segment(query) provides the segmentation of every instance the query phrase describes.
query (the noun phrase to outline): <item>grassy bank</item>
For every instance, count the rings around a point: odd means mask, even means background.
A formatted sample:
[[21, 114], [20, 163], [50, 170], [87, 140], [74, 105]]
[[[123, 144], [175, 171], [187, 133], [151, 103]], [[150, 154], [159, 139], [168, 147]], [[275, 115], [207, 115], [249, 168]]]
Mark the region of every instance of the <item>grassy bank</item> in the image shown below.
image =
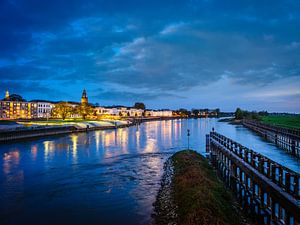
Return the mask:
[[300, 116], [294, 115], [296, 116], [276, 116], [268, 115], [270, 116], [266, 116], [262, 117], [261, 121], [268, 124], [285, 127], [289, 128], [298, 129], [300, 130]]
[[207, 160], [202, 156], [194, 151], [185, 150], [174, 154], [171, 159], [173, 167], [172, 188], [171, 194], [172, 196], [172, 200], [176, 206], [177, 222], [178, 225], [215, 225], [228, 224], [236, 225], [241, 224], [242, 220], [238, 212], [234, 207], [235, 204], [231, 193], [225, 189], [221, 181], [218, 180], [213, 168], [209, 165]]

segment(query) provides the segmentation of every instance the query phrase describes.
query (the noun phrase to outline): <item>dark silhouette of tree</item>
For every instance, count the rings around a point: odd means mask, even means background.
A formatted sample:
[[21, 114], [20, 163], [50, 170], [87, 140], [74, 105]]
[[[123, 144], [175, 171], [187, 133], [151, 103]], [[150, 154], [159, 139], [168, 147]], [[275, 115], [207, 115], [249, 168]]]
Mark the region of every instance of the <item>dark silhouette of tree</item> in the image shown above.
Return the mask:
[[243, 119], [244, 113], [240, 108], [237, 108], [235, 112], [235, 119], [237, 119], [238, 120]]
[[142, 109], [145, 110], [146, 108], [145, 104], [141, 102], [137, 102], [134, 104], [134, 108], [138, 109]]

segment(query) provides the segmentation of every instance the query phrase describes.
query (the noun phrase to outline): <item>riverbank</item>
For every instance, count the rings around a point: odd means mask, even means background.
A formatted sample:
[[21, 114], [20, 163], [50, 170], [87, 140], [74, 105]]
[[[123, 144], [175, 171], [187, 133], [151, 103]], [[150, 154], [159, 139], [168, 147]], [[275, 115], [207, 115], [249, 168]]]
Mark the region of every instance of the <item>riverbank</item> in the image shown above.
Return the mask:
[[99, 130], [105, 130], [121, 128], [129, 127], [144, 122], [160, 120], [165, 120], [178, 119], [178, 117], [154, 117], [152, 118], [129, 118], [126, 120], [68, 120], [60, 120], [24, 121], [20, 122], [12, 121], [3, 121], [0, 127], [0, 143], [6, 143], [14, 141], [37, 138], [47, 136], [68, 134], [70, 133], [85, 132]]
[[42, 125], [40, 124], [31, 124], [31, 126], [27, 126], [19, 127], [11, 129], [4, 129], [0, 130], [0, 143], [6, 143], [14, 141], [20, 141], [30, 139], [38, 138], [46, 136], [61, 135], [73, 133], [93, 131], [96, 130], [104, 130], [122, 128], [131, 126], [136, 123], [124, 121], [110, 121], [112, 122], [104, 121], [90, 121], [88, 122], [84, 122], [74, 123], [76, 122], [68, 123], [62, 123], [59, 125], [52, 123], [51, 125], [47, 124]]
[[238, 120], [232, 117], [233, 118], [227, 118], [219, 119], [218, 122], [226, 122], [232, 125], [241, 125], [242, 124], [241, 120]]
[[193, 225], [200, 224], [204, 225], [225, 224], [231, 225], [246, 224], [241, 216], [238, 206], [230, 192], [226, 190], [221, 181], [219, 181], [215, 172], [204, 157], [195, 151], [185, 150], [174, 154], [165, 164], [165, 173], [162, 180], [162, 185], [157, 197], [155, 204], [155, 211], [154, 220], [157, 225], [169, 224], [188, 225]]

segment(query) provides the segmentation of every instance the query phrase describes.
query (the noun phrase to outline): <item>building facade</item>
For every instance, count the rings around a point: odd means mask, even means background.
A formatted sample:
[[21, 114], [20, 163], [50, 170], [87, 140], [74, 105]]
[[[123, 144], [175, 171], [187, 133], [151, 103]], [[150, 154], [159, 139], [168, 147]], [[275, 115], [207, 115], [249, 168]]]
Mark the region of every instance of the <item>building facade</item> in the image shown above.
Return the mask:
[[146, 110], [145, 112], [145, 116], [148, 117], [172, 117], [173, 115], [173, 111], [169, 110]]
[[139, 117], [143, 116], [144, 110], [140, 109], [123, 107], [96, 107], [95, 109], [96, 113], [98, 116], [105, 115], [115, 116], [128, 117]]
[[37, 117], [40, 118], [51, 118], [52, 111], [55, 105], [53, 103], [47, 102], [36, 102], [37, 106]]
[[2, 100], [4, 101], [0, 101], [0, 118], [5, 119], [29, 119], [36, 118], [38, 117], [37, 104], [38, 103], [28, 102], [12, 101]]

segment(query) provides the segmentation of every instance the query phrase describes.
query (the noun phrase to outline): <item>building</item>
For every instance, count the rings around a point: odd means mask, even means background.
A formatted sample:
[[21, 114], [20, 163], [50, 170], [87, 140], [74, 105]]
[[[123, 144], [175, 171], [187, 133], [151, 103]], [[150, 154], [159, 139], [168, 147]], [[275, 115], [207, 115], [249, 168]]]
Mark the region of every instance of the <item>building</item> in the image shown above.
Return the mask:
[[6, 91], [5, 98], [1, 101], [0, 102], [0, 118], [3, 119], [29, 119], [36, 118], [38, 117], [37, 110], [37, 103], [33, 102], [27, 102], [19, 95], [14, 94], [10, 96], [8, 91]]
[[37, 114], [38, 112], [37, 117], [40, 118], [47, 118], [47, 119], [51, 117], [52, 111], [54, 109], [55, 105], [53, 103], [44, 101], [38, 101], [36, 102], [37, 106]]
[[148, 117], [172, 117], [173, 115], [173, 111], [169, 110], [146, 110], [145, 112], [145, 116]]
[[120, 107], [97, 107], [95, 108], [97, 116], [105, 115], [114, 116], [131, 117], [139, 117], [143, 116], [144, 110], [140, 109], [118, 106]]

